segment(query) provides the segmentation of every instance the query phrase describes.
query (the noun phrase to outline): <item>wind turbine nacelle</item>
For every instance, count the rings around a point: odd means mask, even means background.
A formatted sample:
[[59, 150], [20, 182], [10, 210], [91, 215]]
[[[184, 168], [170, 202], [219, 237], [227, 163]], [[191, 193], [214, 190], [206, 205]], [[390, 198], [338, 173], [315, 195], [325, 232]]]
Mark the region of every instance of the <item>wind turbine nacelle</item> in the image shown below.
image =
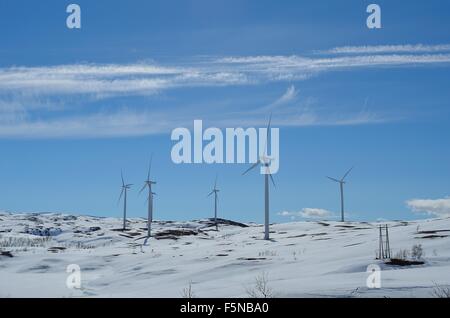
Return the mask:
[[[193, 135], [188, 128], [179, 127], [173, 130], [171, 136], [171, 140], [176, 142], [171, 151], [171, 158], [173, 163], [178, 164], [221, 164], [225, 163], [230, 164], [243, 164], [245, 163], [254, 164], [259, 160], [259, 156], [269, 153], [274, 157], [270, 159], [270, 174], [276, 174], [279, 169], [279, 128], [270, 128], [270, 120], [267, 128], [260, 128], [250, 127], [245, 129], [241, 127], [231, 128], [225, 128], [225, 132], [221, 129], [214, 127], [203, 129], [203, 120], [194, 120], [194, 130]], [[261, 174], [268, 174], [265, 171]]]
[[260, 156], [260, 160], [261, 164], [260, 173], [264, 175], [268, 174], [272, 175], [277, 173], [279, 169], [279, 161], [278, 157], [268, 156], [262, 155], [264, 156]]

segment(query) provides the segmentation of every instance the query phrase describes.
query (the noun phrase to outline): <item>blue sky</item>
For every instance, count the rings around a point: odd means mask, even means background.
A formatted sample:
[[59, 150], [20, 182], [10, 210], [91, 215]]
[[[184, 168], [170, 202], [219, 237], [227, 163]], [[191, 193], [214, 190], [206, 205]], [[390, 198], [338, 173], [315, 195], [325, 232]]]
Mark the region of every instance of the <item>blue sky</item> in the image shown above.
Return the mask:
[[50, 211], [121, 217], [121, 206], [116, 203], [120, 192], [120, 169], [124, 171], [127, 182], [136, 184], [129, 197], [129, 211], [131, 216], [146, 216], [145, 198], [136, 195], [145, 177], [150, 154], [154, 152], [153, 173], [158, 183], [156, 187], [155, 217], [161, 219], [191, 219], [211, 216], [213, 201], [206, 198], [218, 173], [220, 192], [219, 214], [225, 218], [263, 222], [263, 177], [257, 173], [241, 176], [247, 165], [174, 165], [171, 160], [170, 130], [179, 127], [192, 127], [193, 119], [203, 119], [206, 125], [222, 127], [262, 127], [267, 120], [269, 108], [274, 114], [273, 125], [280, 128], [280, 171], [275, 177], [277, 188], [271, 190], [271, 218], [280, 223], [312, 212], [325, 210], [337, 215], [339, 208], [338, 186], [325, 179], [326, 174], [338, 178], [351, 166], [356, 165], [346, 185], [346, 205], [350, 220], [405, 219], [450, 214], [449, 186], [450, 78], [450, 5], [447, 1], [376, 1], [382, 8], [382, 30], [369, 30], [366, 26], [368, 1], [207, 1], [75, 1], [82, 8], [82, 30], [68, 30], [65, 24], [67, 2], [58, 0], [41, 2], [3, 0], [0, 4], [0, 159], [0, 209], [10, 211]]

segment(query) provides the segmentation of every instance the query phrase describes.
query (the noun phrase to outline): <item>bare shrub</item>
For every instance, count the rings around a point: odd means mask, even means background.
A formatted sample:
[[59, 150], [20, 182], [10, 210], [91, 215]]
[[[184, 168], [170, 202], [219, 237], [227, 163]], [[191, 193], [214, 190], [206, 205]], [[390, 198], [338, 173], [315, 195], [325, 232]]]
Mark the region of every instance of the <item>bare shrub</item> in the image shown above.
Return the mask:
[[421, 244], [416, 244], [410, 249], [412, 250], [401, 250], [396, 253], [394, 257], [394, 259], [403, 260], [414, 260], [418, 261], [422, 259], [425, 254], [423, 248]]
[[190, 281], [187, 287], [184, 288], [181, 293], [182, 294], [182, 298], [186, 298], [189, 299], [194, 298], [196, 297], [192, 287], [192, 281]]
[[[96, 247], [97, 246], [93, 245], [78, 241], [74, 241], [76, 242], [65, 242], [61, 243], [61, 245], [67, 248], [82, 249], [88, 250], [89, 249], [95, 249]], [[105, 243], [106, 244], [102, 244], [103, 247], [110, 245]]]
[[410, 254], [408, 250], [401, 250], [397, 252], [394, 257], [396, 259], [403, 260], [407, 260], [409, 258], [409, 254]]
[[255, 281], [253, 286], [246, 288], [246, 292], [250, 298], [273, 298], [274, 294], [272, 288], [268, 286], [268, 282], [269, 282], [267, 273], [263, 272], [255, 278]]
[[99, 246], [102, 247], [110, 246], [113, 242], [104, 242], [103, 244], [95, 245], [79, 241], [59, 242], [55, 243], [55, 242], [51, 236], [47, 236], [43, 237], [37, 237], [33, 238], [23, 237], [0, 237], [0, 248], [14, 248], [19, 249], [22, 251], [26, 251], [30, 248], [45, 248], [53, 246], [54, 243], [61, 247], [87, 250], [90, 249], [94, 249]]
[[52, 237], [40, 237], [36, 238], [14, 237], [8, 237], [6, 238], [2, 238], [0, 241], [0, 247], [7, 248], [29, 247], [47, 247], [50, 242], [52, 241]]
[[450, 298], [450, 288], [448, 287], [446, 287], [435, 284], [435, 286], [432, 292], [432, 296], [436, 298]]
[[411, 250], [411, 257], [415, 260], [421, 260], [423, 255], [424, 255], [423, 249], [421, 244], [417, 244], [413, 246]]
[[260, 257], [274, 257], [278, 255], [276, 251], [266, 250], [262, 252], [259, 252], [258, 255]]

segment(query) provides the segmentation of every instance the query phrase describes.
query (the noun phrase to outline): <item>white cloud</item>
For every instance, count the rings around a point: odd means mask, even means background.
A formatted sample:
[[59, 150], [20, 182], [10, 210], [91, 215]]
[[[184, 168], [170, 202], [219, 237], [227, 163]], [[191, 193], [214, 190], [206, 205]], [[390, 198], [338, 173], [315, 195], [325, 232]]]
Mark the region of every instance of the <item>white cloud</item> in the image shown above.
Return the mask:
[[294, 85], [291, 85], [283, 95], [277, 100], [272, 104], [275, 105], [282, 105], [291, 102], [295, 100], [298, 94], [298, 92], [295, 87]]
[[306, 79], [315, 74], [326, 71], [339, 70], [349, 70], [355, 68], [379, 66], [392, 66], [390, 67], [405, 65], [423, 65], [435, 63], [450, 63], [450, 54], [387, 54], [376, 54], [372, 55], [351, 55], [324, 57], [305, 57], [293, 55], [294, 56], [268, 56], [246, 57], [235, 57], [223, 58], [215, 61], [238, 71], [244, 72], [251, 78], [259, 75], [260, 78], [273, 81], [283, 81], [297, 79]]
[[328, 210], [313, 208], [305, 208], [300, 212], [303, 218], [321, 218], [328, 217], [332, 216], [332, 212], [328, 211]]
[[278, 127], [300, 127], [323, 126], [350, 126], [385, 123], [404, 119], [400, 117], [387, 116], [372, 112], [365, 105], [363, 110], [354, 112], [354, 113], [335, 111], [325, 108], [318, 107], [316, 99], [307, 98], [303, 100], [299, 98], [298, 91], [294, 85], [290, 85], [282, 95], [269, 105], [254, 109], [248, 110], [237, 111], [229, 113], [224, 112], [217, 116], [210, 117], [208, 121], [216, 127], [234, 127], [239, 126], [243, 127], [254, 126], [267, 126], [268, 114], [272, 112], [272, 123]]
[[[0, 68], [0, 94], [19, 92], [23, 94], [44, 95], [68, 95], [87, 94], [102, 97], [108, 97], [120, 95], [139, 95], [154, 94], [164, 90], [173, 89], [181, 87], [200, 87], [247, 85], [254, 85], [266, 82], [278, 82], [298, 80], [305, 80], [312, 76], [323, 72], [337, 70], [349, 70], [360, 67], [419, 65], [450, 63], [450, 53], [433, 54], [400, 54], [404, 52], [395, 46], [394, 54], [376, 54], [385, 52], [386, 47], [377, 49], [368, 47], [360, 48], [337, 48], [332, 50], [336, 56], [326, 57], [307, 57], [295, 55], [289, 56], [260, 56], [212, 58], [206, 58], [202, 61], [194, 60], [181, 65], [176, 63], [172, 66], [164, 66], [154, 63], [120, 64], [99, 65], [95, 64], [84, 64], [62, 65], [43, 67], [18, 67]], [[354, 55], [348, 53], [359, 52], [364, 53], [374, 51], [372, 55]], [[295, 87], [293, 91], [288, 92], [287, 98], [295, 97]]]
[[320, 52], [322, 53], [335, 54], [363, 54], [386, 53], [427, 53], [442, 52], [446, 52], [450, 51], [450, 45], [448, 44], [435, 45], [411, 44], [405, 45], [390, 45], [368, 46], [352, 46], [338, 47], [330, 50]]
[[310, 219], [321, 218], [325, 218], [332, 217], [333, 213], [327, 210], [315, 208], [303, 208], [301, 211], [293, 212], [286, 211], [280, 212], [277, 214], [284, 217], [290, 217], [291, 219], [302, 218]]
[[7, 123], [0, 125], [0, 136], [12, 138], [26, 138], [30, 139], [41, 138], [100, 138], [121, 137], [140, 136], [156, 134], [164, 132], [169, 132], [173, 127], [177, 127], [187, 123], [178, 117], [171, 118], [163, 113], [144, 111], [136, 111], [125, 109], [111, 113], [107, 113], [101, 112], [93, 114], [76, 116], [62, 117], [44, 120], [27, 118], [23, 119], [19, 119], [12, 123]]
[[[49, 119], [33, 118], [25, 112], [9, 113], [4, 114], [0, 113], [0, 137], [5, 138], [38, 139], [61, 138], [102, 138], [121, 137], [144, 136], [168, 133], [176, 127], [190, 127], [196, 117], [187, 113], [181, 113], [157, 111], [131, 110], [123, 110], [112, 112], [100, 112], [92, 114], [69, 116], [59, 116]], [[303, 113], [305, 114], [293, 115], [287, 119], [276, 116], [273, 119], [273, 124], [279, 127], [288, 126], [300, 127], [306, 126], [357, 125], [382, 122], [383, 118], [363, 118], [358, 115], [348, 115], [347, 119], [328, 116], [323, 117], [312, 113]], [[261, 127], [267, 125], [267, 113], [249, 116], [241, 114], [237, 120], [234, 114], [224, 114], [218, 118], [210, 117], [207, 122], [212, 126], [222, 128], [239, 126], [244, 127], [248, 126]]]
[[[101, 111], [77, 114], [68, 109], [70, 115], [66, 115], [65, 106], [55, 105], [31, 98], [27, 98], [21, 103], [0, 101], [0, 137], [7, 138], [24, 138], [28, 139], [45, 138], [100, 138], [142, 136], [169, 133], [174, 127], [190, 127], [194, 119], [201, 118], [207, 121], [210, 126], [222, 128], [231, 127], [259, 127], [267, 125], [267, 115], [276, 107], [272, 123], [280, 127], [331, 126], [341, 126], [370, 124], [388, 122], [390, 119], [367, 111], [343, 114], [326, 111], [315, 112], [314, 101], [308, 98], [305, 102], [297, 99], [298, 92], [292, 84], [280, 97], [267, 106], [249, 110], [225, 110], [219, 113], [215, 112], [209, 112], [203, 108], [196, 105], [163, 109], [150, 107], [134, 107], [111, 110], [106, 106]], [[52, 116], [35, 116], [36, 110], [40, 114], [47, 112]], [[75, 99], [71, 103], [78, 103]]]
[[[257, 56], [192, 59], [182, 63], [175, 62], [170, 65], [159, 65], [154, 62], [127, 64], [79, 64], [32, 67], [0, 67], [0, 137], [27, 138], [136, 136], [163, 133], [181, 125], [189, 125], [193, 119], [194, 110], [175, 106], [156, 111], [153, 105], [141, 109], [137, 106], [126, 111], [117, 111], [118, 103], [110, 107], [91, 104], [100, 99], [121, 97], [145, 96], [179, 88], [212, 87], [247, 85], [257, 85], [270, 82], [289, 82], [287, 89], [278, 99], [264, 107], [251, 110], [230, 109], [220, 113], [220, 117], [213, 111], [206, 109], [196, 112], [218, 127], [253, 126], [265, 125], [268, 112], [275, 108], [274, 125], [280, 126], [355, 125], [382, 123], [398, 119], [365, 110], [354, 113], [316, 109], [300, 98], [297, 88], [292, 83], [326, 72], [335, 71], [350, 71], [357, 68], [411, 66], [436, 64], [450, 66], [450, 53], [444, 53], [449, 45], [434, 46], [418, 45], [396, 46], [337, 48], [332, 50], [331, 56]], [[77, 106], [83, 109], [79, 114]], [[92, 105], [93, 109], [85, 110]]]
[[410, 200], [406, 202], [407, 206], [415, 212], [428, 213], [426, 214], [441, 217], [450, 217], [450, 198], [446, 198], [444, 199], [416, 199]]

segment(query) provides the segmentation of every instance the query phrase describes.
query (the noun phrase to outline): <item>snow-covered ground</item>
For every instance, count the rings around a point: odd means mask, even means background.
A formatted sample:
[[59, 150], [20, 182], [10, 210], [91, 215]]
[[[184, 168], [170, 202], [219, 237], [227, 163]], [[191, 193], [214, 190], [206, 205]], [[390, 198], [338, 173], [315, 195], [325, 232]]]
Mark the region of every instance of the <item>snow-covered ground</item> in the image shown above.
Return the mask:
[[[122, 223], [120, 219], [54, 214], [0, 214], [0, 252], [11, 252], [12, 256], [0, 256], [0, 297], [182, 297], [183, 291], [190, 283], [195, 297], [248, 297], [248, 290], [254, 290], [255, 278], [265, 276], [274, 297], [431, 297], [436, 285], [446, 287], [450, 286], [450, 218], [404, 222], [389, 222], [391, 246], [394, 254], [401, 250], [411, 250], [413, 245], [423, 244], [425, 265], [399, 267], [386, 265], [375, 259], [378, 242], [378, 223], [302, 222], [271, 225], [271, 241], [263, 241], [263, 226], [250, 223], [248, 227], [221, 224], [217, 233], [209, 220], [185, 222], [154, 222], [154, 232], [159, 236], [144, 243], [146, 221], [142, 219], [129, 219], [129, 231], [119, 232]], [[66, 269], [69, 264], [80, 265], [82, 284], [81, 289], [66, 288]], [[366, 285], [369, 264], [378, 264], [381, 268], [381, 289], [369, 289]]]

